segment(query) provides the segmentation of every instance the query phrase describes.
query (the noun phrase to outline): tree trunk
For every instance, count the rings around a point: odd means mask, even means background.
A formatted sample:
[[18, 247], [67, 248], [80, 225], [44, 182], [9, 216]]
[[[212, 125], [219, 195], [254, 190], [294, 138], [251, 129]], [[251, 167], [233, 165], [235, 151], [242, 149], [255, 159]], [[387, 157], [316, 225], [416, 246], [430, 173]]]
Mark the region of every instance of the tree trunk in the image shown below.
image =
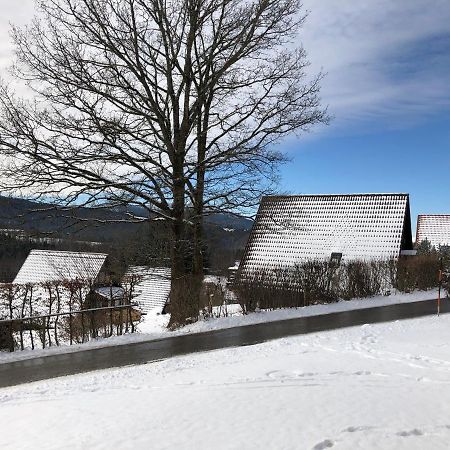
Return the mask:
[[198, 318], [199, 306], [199, 291], [197, 287], [198, 282], [195, 275], [192, 270], [193, 264], [188, 264], [190, 256], [186, 238], [185, 221], [185, 213], [184, 186], [181, 177], [175, 178], [173, 193], [174, 194], [173, 209], [172, 237], [171, 258], [172, 262], [171, 273], [170, 314], [169, 328], [173, 329], [191, 322], [195, 322]]
[[[198, 113], [199, 119], [197, 125], [198, 144], [197, 153], [197, 171], [196, 184], [194, 193], [193, 218], [192, 256], [193, 288], [196, 296], [200, 301], [200, 296], [203, 283], [204, 273], [204, 250], [205, 246], [204, 237], [204, 228], [203, 224], [204, 212], [205, 180], [205, 166], [204, 162], [206, 153], [206, 133], [208, 121], [209, 103], [206, 104], [206, 112], [202, 119], [202, 105], [204, 102], [203, 96], [200, 104]], [[199, 304], [198, 310], [204, 306]]]

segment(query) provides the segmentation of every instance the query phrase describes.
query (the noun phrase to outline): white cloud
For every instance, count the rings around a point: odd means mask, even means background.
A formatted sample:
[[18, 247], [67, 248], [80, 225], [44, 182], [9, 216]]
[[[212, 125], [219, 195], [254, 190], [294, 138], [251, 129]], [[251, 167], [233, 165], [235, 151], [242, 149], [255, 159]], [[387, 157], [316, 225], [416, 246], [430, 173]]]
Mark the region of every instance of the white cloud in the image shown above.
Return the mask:
[[[321, 68], [328, 74], [323, 83], [323, 98], [336, 118], [334, 126], [361, 127], [381, 120], [391, 126], [404, 126], [406, 122], [414, 123], [428, 115], [450, 108], [450, 87], [447, 82], [450, 75], [450, 41], [450, 3], [446, 0], [384, 0], [380, 1], [366, 0], [304, 0], [304, 6], [310, 13], [301, 36], [315, 71]], [[430, 55], [428, 46], [431, 41], [440, 37], [447, 37], [442, 53]]]
[[[446, 0], [304, 0], [304, 8], [311, 11], [300, 37], [309, 55], [314, 71], [322, 69], [328, 74], [323, 83], [323, 98], [335, 118], [332, 128], [361, 129], [380, 122], [392, 126], [402, 126], [419, 121], [424, 117], [450, 108], [450, 86], [447, 81], [450, 77], [450, 55], [450, 34], [450, 3]], [[6, 77], [6, 68], [12, 60], [13, 50], [9, 34], [9, 23], [25, 24], [32, 18], [34, 0], [0, 0], [0, 77]], [[448, 35], [447, 45], [440, 54], [427, 55], [427, 40]]]
[[33, 16], [34, 6], [34, 0], [0, 0], [0, 65], [1, 75], [4, 76], [4, 71], [11, 63], [13, 55], [13, 47], [9, 33], [10, 31], [10, 24], [23, 25], [29, 22]]

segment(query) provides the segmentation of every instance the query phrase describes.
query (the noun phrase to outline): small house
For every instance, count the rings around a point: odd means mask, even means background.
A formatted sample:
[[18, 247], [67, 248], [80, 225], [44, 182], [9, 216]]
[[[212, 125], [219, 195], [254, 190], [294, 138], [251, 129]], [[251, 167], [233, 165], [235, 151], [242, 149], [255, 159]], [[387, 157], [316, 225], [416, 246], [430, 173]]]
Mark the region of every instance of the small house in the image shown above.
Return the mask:
[[346, 261], [379, 259], [377, 260], [397, 259], [402, 253], [413, 249], [409, 200], [409, 194], [394, 194], [303, 195], [275, 196], [263, 196], [239, 269], [240, 275], [245, 275], [260, 271], [292, 267], [309, 260], [325, 260]]
[[130, 266], [124, 276], [122, 283], [131, 294], [133, 303], [137, 303], [142, 312], [147, 313], [150, 311], [163, 312], [169, 300], [171, 285], [171, 272], [170, 268], [162, 267], [136, 266]]

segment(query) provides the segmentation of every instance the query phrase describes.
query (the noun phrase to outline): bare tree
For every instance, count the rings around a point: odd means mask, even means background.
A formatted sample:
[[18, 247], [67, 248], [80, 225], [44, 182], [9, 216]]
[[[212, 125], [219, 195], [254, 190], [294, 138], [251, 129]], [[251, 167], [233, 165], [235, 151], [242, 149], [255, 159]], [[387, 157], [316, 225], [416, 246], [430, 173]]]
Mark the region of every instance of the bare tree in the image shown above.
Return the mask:
[[[261, 194], [273, 190], [277, 165], [285, 159], [272, 145], [288, 133], [304, 131], [313, 125], [327, 120], [326, 110], [321, 109], [318, 94], [321, 75], [310, 78], [304, 73], [307, 62], [304, 50], [295, 46], [304, 17], [299, 0], [39, 0], [39, 14], [29, 27], [13, 30], [17, 56], [15, 75], [27, 82], [35, 95], [35, 101], [20, 100], [4, 85], [1, 91], [0, 144], [3, 189], [60, 202], [63, 206], [82, 205], [100, 208], [113, 205], [138, 205], [147, 209], [152, 216], [168, 220], [172, 233], [172, 326], [198, 315], [198, 305], [183, 296], [187, 273], [202, 276], [203, 266], [202, 251], [203, 217], [206, 213], [225, 210], [246, 212], [257, 203]], [[145, 220], [130, 213], [130, 220]]]

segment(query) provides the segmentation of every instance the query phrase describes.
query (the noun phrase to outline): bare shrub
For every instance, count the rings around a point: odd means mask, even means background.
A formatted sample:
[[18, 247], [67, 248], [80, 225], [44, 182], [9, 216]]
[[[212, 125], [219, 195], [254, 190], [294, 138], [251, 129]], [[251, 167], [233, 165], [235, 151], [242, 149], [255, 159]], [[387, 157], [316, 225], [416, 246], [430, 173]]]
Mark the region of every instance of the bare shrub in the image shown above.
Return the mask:
[[240, 279], [235, 283], [233, 289], [236, 294], [243, 313], [247, 314], [254, 311], [258, 308], [265, 309], [273, 309], [285, 307], [293, 307], [304, 306], [304, 293], [298, 288], [298, 284], [292, 283], [293, 270], [280, 269], [272, 271], [263, 270], [252, 273], [252, 275], [244, 280]]
[[200, 304], [201, 314], [203, 318], [218, 317], [227, 316], [228, 312], [227, 305], [228, 303], [225, 286], [221, 282], [219, 278], [217, 281], [213, 282], [208, 281], [203, 283], [200, 293]]
[[304, 296], [304, 305], [309, 305], [317, 303], [328, 303], [336, 301], [338, 297], [338, 293], [336, 287], [335, 278], [337, 271], [337, 266], [326, 261], [312, 260], [295, 266], [292, 272], [294, 282], [299, 286]]
[[373, 296], [388, 292], [390, 283], [391, 273], [391, 269], [390, 264], [386, 261], [378, 261], [374, 260], [369, 262], [359, 261], [350, 262], [342, 265], [339, 272], [339, 297], [343, 299], [362, 298]]
[[233, 288], [237, 295], [244, 315], [259, 308], [264, 309], [305, 306], [313, 304], [334, 302], [340, 299], [365, 298], [383, 294], [388, 295], [393, 288], [403, 292], [411, 292], [416, 289], [423, 290], [436, 287], [438, 282], [437, 275], [439, 268], [439, 258], [437, 254], [428, 254], [411, 258], [392, 260], [352, 261], [337, 266], [327, 261], [310, 261], [288, 268], [278, 268], [271, 270], [259, 270], [243, 276], [239, 273]]
[[61, 337], [65, 340], [69, 340], [70, 336], [75, 343], [83, 343], [92, 339], [109, 337], [113, 335], [121, 335], [125, 333], [134, 332], [137, 324], [141, 319], [141, 313], [133, 309], [123, 309], [119, 310], [112, 310], [88, 311], [82, 314], [73, 314], [71, 321], [69, 317], [64, 317], [61, 321]]
[[89, 296], [92, 291], [91, 283], [81, 280], [62, 280], [51, 282], [21, 285], [13, 284], [6, 284], [0, 285], [0, 319], [11, 321], [0, 325], [0, 348], [12, 351], [17, 348], [23, 349], [29, 347], [33, 349], [38, 345], [44, 347], [58, 345], [63, 341], [70, 344], [84, 342], [92, 338], [103, 337], [130, 332], [134, 332], [136, 323], [141, 320], [141, 312], [132, 309], [131, 304], [132, 291], [124, 290], [124, 299], [118, 300], [121, 305], [130, 305], [129, 308], [116, 309], [97, 311], [79, 312], [89, 308]]
[[430, 253], [411, 258], [399, 259], [397, 266], [397, 275], [395, 281], [395, 287], [402, 292], [411, 292], [417, 289], [420, 290], [425, 290], [437, 287], [438, 283], [438, 273], [440, 266], [439, 254], [435, 253]]

